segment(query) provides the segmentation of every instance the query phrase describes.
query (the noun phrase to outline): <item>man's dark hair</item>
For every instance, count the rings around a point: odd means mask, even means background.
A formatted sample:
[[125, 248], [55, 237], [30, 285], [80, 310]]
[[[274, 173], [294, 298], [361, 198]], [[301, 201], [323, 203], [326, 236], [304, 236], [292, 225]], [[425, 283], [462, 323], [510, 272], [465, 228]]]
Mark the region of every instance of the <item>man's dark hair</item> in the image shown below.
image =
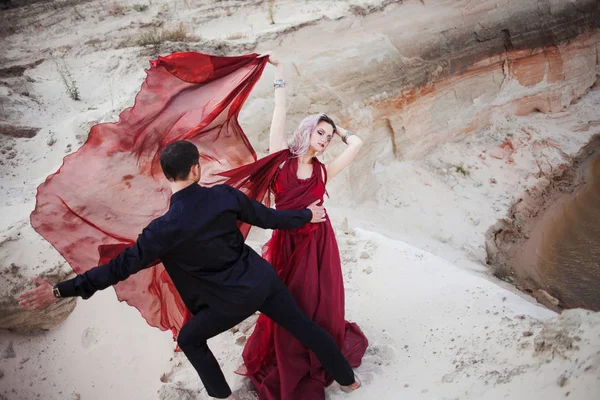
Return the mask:
[[195, 145], [188, 141], [180, 140], [168, 144], [162, 151], [160, 155], [160, 163], [164, 174], [169, 181], [178, 181], [185, 180], [188, 176], [193, 165], [199, 164], [199, 152]]
[[328, 116], [326, 114], [322, 114], [319, 118], [317, 123], [324, 122], [328, 123], [332, 126], [333, 130], [333, 132], [334, 134], [337, 130], [336, 126], [332, 119]]

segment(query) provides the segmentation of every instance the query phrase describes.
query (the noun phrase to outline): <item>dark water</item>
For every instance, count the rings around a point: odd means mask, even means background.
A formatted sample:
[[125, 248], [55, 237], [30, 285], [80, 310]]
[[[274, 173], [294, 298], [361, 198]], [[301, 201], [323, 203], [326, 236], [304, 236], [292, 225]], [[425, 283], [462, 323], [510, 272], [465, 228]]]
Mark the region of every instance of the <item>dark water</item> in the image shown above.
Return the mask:
[[575, 194], [559, 205], [553, 213], [551, 222], [544, 224], [543, 228], [541, 245], [537, 250], [536, 274], [547, 291], [560, 300], [561, 304], [568, 308], [580, 307], [595, 310], [600, 310], [600, 154], [598, 154], [584, 166], [586, 183], [577, 190]]

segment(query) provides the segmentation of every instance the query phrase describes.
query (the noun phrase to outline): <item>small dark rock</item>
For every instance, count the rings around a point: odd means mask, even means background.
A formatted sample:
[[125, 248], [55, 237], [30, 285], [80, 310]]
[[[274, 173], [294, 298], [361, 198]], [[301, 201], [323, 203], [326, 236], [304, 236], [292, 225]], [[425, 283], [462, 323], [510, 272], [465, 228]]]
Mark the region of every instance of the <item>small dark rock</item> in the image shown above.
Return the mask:
[[10, 341], [7, 346], [6, 348], [0, 357], [0, 359], [4, 359], [15, 358], [16, 356], [16, 354], [13, 347], [13, 343], [14, 342]]

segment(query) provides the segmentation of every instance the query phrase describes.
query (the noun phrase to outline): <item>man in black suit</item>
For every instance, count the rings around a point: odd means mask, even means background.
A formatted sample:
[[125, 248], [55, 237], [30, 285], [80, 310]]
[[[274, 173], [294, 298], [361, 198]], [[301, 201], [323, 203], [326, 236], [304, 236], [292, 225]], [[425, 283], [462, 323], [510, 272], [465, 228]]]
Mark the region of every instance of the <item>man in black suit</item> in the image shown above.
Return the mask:
[[329, 334], [303, 314], [288, 290], [271, 265], [245, 244], [243, 236], [237, 227], [237, 222], [241, 221], [267, 229], [296, 229], [308, 223], [319, 223], [325, 220], [325, 208], [313, 204], [306, 209], [297, 211], [271, 209], [250, 199], [239, 190], [223, 185], [206, 188], [198, 185], [200, 178], [199, 154], [195, 145], [186, 141], [176, 141], [166, 146], [160, 157], [161, 167], [171, 185], [172, 193], [169, 210], [162, 216], [154, 220], [144, 229], [134, 245], [106, 264], [94, 268], [74, 278], [51, 286], [47, 281], [37, 280], [39, 287], [21, 295], [21, 305], [33, 309], [45, 307], [63, 297], [79, 296], [87, 300], [98, 290], [107, 288], [152, 265], [157, 260], [161, 260], [185, 304], [194, 316], [181, 330], [178, 337], [179, 345], [198, 373], [209, 395], [221, 399], [234, 399], [217, 361], [207, 345], [207, 340], [236, 325], [258, 310], [286, 329], [316, 354], [326, 371], [347, 391], [356, 390], [360, 385], [348, 363]]

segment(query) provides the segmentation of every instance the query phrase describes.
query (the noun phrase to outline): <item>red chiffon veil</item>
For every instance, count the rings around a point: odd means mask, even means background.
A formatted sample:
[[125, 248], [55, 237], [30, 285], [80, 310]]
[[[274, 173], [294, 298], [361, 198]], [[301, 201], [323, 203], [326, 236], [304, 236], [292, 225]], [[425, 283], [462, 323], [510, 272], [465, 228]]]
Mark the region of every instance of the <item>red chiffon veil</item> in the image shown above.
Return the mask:
[[[202, 184], [208, 186], [227, 181], [259, 201], [265, 200], [269, 183], [283, 153], [270, 156], [255, 163], [256, 154], [238, 123], [238, 113], [266, 66], [267, 58], [254, 54], [235, 57], [221, 57], [192, 52], [181, 52], [153, 60], [133, 106], [121, 112], [118, 122], [98, 124], [91, 128], [88, 139], [78, 151], [65, 157], [62, 166], [38, 187], [35, 210], [31, 214], [31, 226], [55, 247], [78, 275], [106, 262], [134, 243], [144, 226], [168, 210], [170, 194], [169, 186], [160, 169], [159, 155], [164, 146], [173, 141], [183, 139], [193, 142], [201, 153]], [[155, 265], [132, 276], [114, 287], [119, 300], [137, 308], [150, 325], [165, 330], [170, 329], [175, 337], [190, 315], [162, 265], [158, 259]], [[246, 235], [250, 227], [242, 226]]]

